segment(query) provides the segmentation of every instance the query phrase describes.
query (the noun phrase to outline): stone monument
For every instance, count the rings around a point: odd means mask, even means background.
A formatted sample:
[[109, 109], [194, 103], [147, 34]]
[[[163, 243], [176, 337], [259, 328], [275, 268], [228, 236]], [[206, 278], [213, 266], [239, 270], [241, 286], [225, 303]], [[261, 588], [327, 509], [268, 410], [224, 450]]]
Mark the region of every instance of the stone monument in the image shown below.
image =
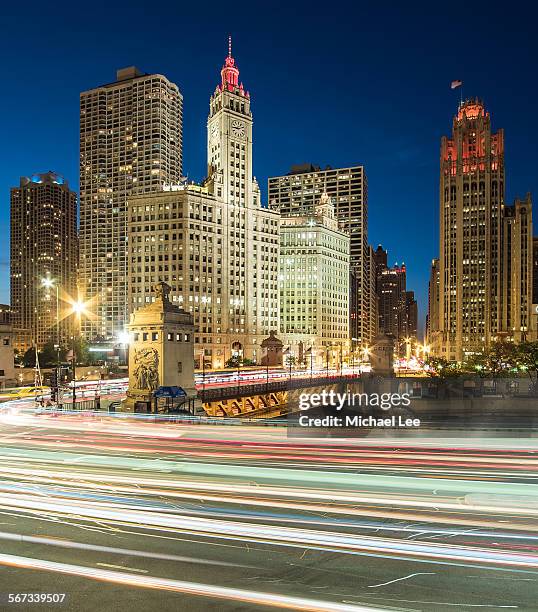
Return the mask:
[[155, 301], [139, 309], [132, 314], [127, 328], [130, 336], [129, 347], [129, 385], [126, 399], [122, 404], [122, 409], [131, 412], [152, 412], [156, 403], [156, 392], [162, 396], [163, 388], [172, 389], [169, 393], [178, 393], [178, 387], [184, 390], [188, 399], [196, 397], [194, 374], [194, 331], [193, 316], [172, 303], [169, 298], [171, 287], [162, 281], [153, 287], [156, 295]]
[[370, 361], [373, 373], [377, 376], [388, 377], [392, 377], [394, 374], [393, 360], [395, 344], [394, 337], [381, 332], [375, 339], [374, 345], [371, 351]]

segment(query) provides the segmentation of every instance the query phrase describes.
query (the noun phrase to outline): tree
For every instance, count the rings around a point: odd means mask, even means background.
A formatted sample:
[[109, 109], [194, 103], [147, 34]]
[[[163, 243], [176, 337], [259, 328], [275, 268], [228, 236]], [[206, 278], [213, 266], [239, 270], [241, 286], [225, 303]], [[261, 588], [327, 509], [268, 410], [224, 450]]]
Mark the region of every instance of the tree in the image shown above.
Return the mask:
[[39, 353], [39, 362], [41, 367], [46, 367], [56, 365], [58, 360], [58, 352], [56, 348], [54, 343], [49, 341], [43, 347]]
[[488, 348], [479, 353], [469, 356], [465, 364], [468, 371], [477, 373], [481, 376], [489, 376], [495, 379], [508, 375], [517, 367], [516, 360], [517, 348], [513, 343], [501, 342], [495, 342]]
[[233, 368], [238, 369], [241, 365], [241, 359], [240, 357], [236, 355], [237, 356], [232, 356], [230, 359], [225, 362], [225, 368]]
[[25, 367], [35, 367], [36, 363], [36, 354], [35, 347], [30, 347], [32, 348], [27, 349], [25, 353], [23, 355], [21, 359], [24, 366]]
[[462, 367], [460, 363], [449, 361], [445, 358], [429, 356], [425, 362], [427, 374], [432, 377], [438, 378], [444, 380], [457, 377], [463, 373]]
[[76, 361], [79, 365], [86, 365], [90, 363], [90, 355], [88, 343], [82, 337], [78, 337], [73, 340], [72, 349], [74, 344], [74, 346]]
[[233, 368], [237, 369], [237, 368], [256, 365], [254, 361], [240, 356], [236, 355], [231, 357], [228, 361], [225, 362], [225, 368]]
[[293, 366], [297, 364], [297, 358], [293, 355], [289, 354], [291, 355], [286, 355], [286, 363], [288, 366]]

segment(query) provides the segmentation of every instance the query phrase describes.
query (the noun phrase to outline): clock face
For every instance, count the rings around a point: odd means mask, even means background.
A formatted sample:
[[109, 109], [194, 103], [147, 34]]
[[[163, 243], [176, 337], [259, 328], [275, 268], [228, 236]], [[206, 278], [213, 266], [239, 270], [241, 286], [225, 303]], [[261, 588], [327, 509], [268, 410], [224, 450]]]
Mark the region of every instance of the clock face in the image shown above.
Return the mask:
[[245, 134], [245, 126], [243, 122], [237, 120], [233, 120], [231, 125], [232, 129], [232, 134], [236, 137], [244, 138]]
[[211, 129], [211, 139], [215, 139], [217, 136], [219, 132], [218, 124], [214, 123]]

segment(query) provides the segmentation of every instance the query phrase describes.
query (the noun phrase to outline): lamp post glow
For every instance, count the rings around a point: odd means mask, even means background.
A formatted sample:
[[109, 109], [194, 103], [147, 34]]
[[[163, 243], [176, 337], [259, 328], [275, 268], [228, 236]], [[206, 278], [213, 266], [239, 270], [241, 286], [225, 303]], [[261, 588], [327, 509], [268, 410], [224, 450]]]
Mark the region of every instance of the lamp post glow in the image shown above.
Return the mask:
[[128, 332], [124, 331], [118, 335], [118, 343], [124, 345], [128, 345], [130, 342], [130, 335]]
[[59, 286], [55, 279], [50, 278], [50, 276], [41, 279], [41, 283], [44, 288], [49, 289], [55, 288], [56, 300], [56, 310], [55, 314], [56, 324], [56, 342], [57, 366], [59, 366], [60, 356], [60, 337], [59, 320], [60, 322], [59, 313]]
[[[76, 357], [75, 334], [73, 329], [72, 344], [72, 362], [73, 384], [73, 392], [72, 396], [73, 400], [73, 409], [75, 408], [76, 398]], [[80, 325], [80, 319], [83, 314], [87, 316], [89, 315], [87, 308], [87, 303], [78, 300], [71, 303], [71, 311], [75, 316]]]
[[[124, 330], [118, 334], [117, 340], [119, 345], [119, 349], [123, 352], [123, 360], [128, 366], [128, 353], [129, 345], [131, 341], [131, 337], [128, 331]], [[120, 355], [121, 357], [121, 352]]]

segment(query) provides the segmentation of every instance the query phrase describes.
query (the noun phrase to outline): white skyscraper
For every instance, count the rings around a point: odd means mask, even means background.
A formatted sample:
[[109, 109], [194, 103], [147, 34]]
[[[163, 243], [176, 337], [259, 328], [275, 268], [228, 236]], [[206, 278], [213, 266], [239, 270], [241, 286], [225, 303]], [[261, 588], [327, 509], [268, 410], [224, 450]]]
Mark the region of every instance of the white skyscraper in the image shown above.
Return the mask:
[[129, 198], [129, 280], [131, 309], [135, 309], [153, 299], [152, 285], [162, 279], [172, 287], [171, 299], [193, 314], [196, 327], [196, 360], [218, 368], [234, 355], [258, 361], [262, 355], [261, 343], [271, 330], [278, 330], [278, 284], [279, 214], [262, 207], [258, 185], [252, 174], [252, 117], [250, 109], [250, 97], [238, 80], [239, 73], [230, 49], [221, 72], [221, 80], [211, 97], [208, 124], [208, 176], [202, 185], [186, 184], [173, 187], [164, 193], [133, 196]]

